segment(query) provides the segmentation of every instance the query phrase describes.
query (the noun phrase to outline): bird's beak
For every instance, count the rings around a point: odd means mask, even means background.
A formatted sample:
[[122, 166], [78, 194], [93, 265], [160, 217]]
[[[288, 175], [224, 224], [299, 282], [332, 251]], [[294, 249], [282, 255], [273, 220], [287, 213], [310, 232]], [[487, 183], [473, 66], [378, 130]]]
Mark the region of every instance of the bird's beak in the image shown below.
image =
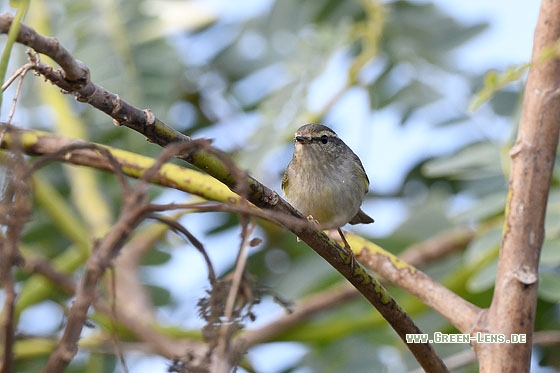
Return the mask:
[[311, 139], [309, 137], [299, 136], [295, 136], [295, 141], [298, 143], [303, 144], [307, 144], [311, 142]]

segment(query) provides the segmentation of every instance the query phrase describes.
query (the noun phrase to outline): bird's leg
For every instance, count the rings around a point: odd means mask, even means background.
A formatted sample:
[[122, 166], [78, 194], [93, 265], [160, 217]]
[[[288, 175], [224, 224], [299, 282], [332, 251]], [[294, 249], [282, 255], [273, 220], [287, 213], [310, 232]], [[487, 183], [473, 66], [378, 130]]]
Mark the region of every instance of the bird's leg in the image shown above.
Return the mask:
[[[350, 246], [345, 237], [345, 236], [340, 228], [337, 228], [339, 234], [344, 244], [344, 248], [349, 254], [353, 254], [352, 250]], [[320, 226], [320, 223], [311, 215], [309, 215], [305, 218], [309, 221], [313, 223], [318, 227]], [[298, 239], [298, 243], [300, 241], [299, 237]]]
[[337, 228], [339, 234], [344, 244], [344, 249], [350, 254], [352, 254], [352, 250], [343, 233], [341, 229], [339, 228]]

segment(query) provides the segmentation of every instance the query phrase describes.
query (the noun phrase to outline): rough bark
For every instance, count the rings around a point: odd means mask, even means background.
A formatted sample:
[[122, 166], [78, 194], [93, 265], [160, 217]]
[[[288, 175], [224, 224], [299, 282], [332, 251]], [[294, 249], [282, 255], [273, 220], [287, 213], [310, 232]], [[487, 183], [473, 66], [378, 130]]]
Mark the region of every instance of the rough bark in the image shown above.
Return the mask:
[[475, 346], [479, 359], [481, 372], [513, 372], [530, 371], [532, 337], [537, 301], [539, 259], [544, 236], [545, 213], [558, 142], [560, 119], [560, 60], [547, 52], [560, 39], [560, 3], [552, 0], [543, 0], [535, 32], [532, 62], [525, 90], [520, 126], [517, 140], [510, 152], [511, 162], [511, 171], [504, 229], [493, 299], [487, 314], [479, 320], [478, 331], [485, 333], [501, 333], [508, 341], [512, 334], [525, 334], [527, 339], [524, 344], [494, 343], [480, 343]]

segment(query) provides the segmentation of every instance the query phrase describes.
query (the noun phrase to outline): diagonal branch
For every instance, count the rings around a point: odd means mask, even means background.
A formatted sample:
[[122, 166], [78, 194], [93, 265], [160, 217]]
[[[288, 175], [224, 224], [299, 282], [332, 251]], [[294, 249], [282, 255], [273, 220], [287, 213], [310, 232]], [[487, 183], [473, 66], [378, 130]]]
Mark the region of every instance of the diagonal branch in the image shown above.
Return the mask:
[[[316, 314], [332, 308], [343, 303], [354, 300], [359, 294], [354, 287], [343, 287], [336, 285], [312, 296], [300, 304], [293, 312], [283, 316], [261, 328], [246, 331], [237, 336], [235, 341], [239, 348], [248, 348], [262, 342], [275, 340], [280, 335], [298, 326]], [[429, 261], [440, 259], [450, 253], [464, 248], [472, 239], [474, 235], [472, 231], [453, 231], [440, 234], [420, 243], [409, 247], [397, 258], [411, 266], [421, 267]], [[368, 267], [368, 262], [363, 262], [358, 254], [359, 261]], [[360, 247], [356, 247], [356, 251], [360, 251]], [[372, 268], [376, 273], [378, 268]], [[400, 277], [407, 277], [406, 273]], [[395, 282], [398, 286], [400, 283]]]
[[351, 242], [351, 246], [357, 253], [358, 260], [381, 276], [405, 290], [416, 297], [429, 307], [439, 313], [452, 323], [461, 333], [470, 334], [473, 330], [473, 326], [482, 310], [456, 294], [421, 271], [378, 246], [355, 235], [346, 234], [347, 239]]

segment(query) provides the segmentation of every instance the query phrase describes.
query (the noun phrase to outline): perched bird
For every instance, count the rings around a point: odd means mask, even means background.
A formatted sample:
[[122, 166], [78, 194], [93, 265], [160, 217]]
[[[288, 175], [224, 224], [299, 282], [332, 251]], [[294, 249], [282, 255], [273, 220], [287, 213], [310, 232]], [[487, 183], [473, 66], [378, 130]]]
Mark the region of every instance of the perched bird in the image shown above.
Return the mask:
[[358, 157], [337, 135], [333, 130], [321, 124], [312, 123], [301, 126], [294, 135], [295, 147], [293, 157], [285, 171], [282, 183], [282, 188], [285, 196], [290, 203], [305, 216], [318, 222], [321, 229], [338, 229], [347, 223], [354, 224], [362, 223], [367, 224], [375, 221], [360, 208], [369, 187], [369, 181], [362, 164]]

